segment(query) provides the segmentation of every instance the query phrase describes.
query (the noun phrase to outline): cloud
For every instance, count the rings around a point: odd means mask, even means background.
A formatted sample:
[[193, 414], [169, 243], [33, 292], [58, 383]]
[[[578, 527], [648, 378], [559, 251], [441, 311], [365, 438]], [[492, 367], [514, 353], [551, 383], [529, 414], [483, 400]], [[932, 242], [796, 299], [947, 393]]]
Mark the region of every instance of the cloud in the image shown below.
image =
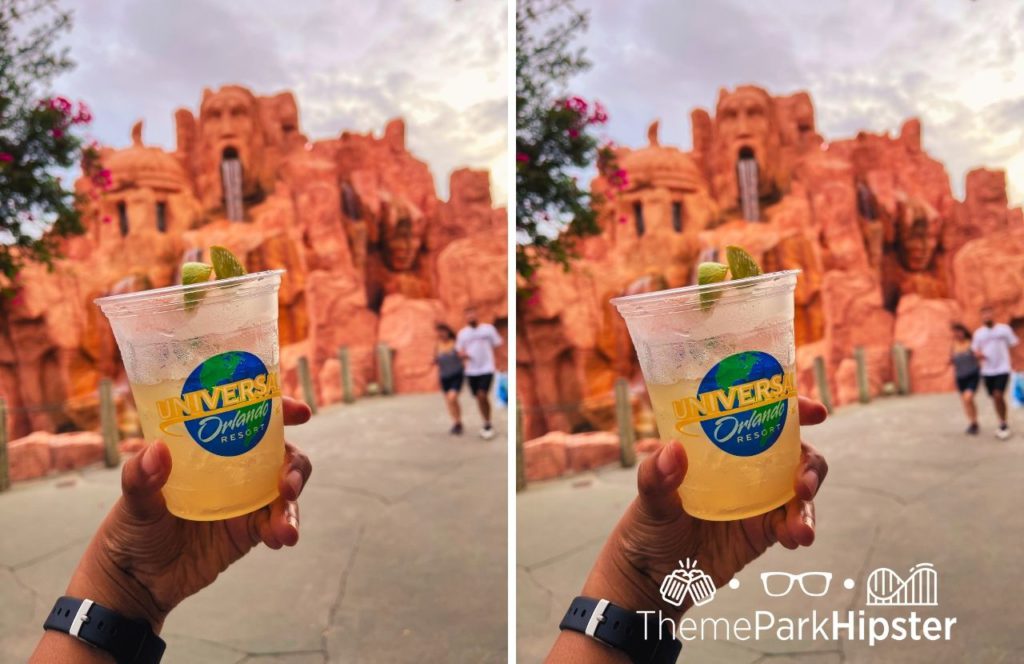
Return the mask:
[[145, 117], [147, 143], [174, 148], [173, 110], [181, 106], [196, 109], [203, 88], [238, 82], [263, 95], [288, 88], [297, 94], [303, 131], [313, 139], [336, 136], [343, 130], [381, 132], [388, 118], [405, 117], [409, 149], [431, 166], [440, 196], [447, 196], [449, 172], [460, 167], [491, 168], [493, 198], [501, 205], [507, 199], [506, 18], [504, 1], [392, 0], [386, 3], [286, 2], [255, 0], [244, 3], [210, 0], [179, 0], [173, 3], [141, 3], [128, 0], [113, 0], [102, 3], [80, 3], [75, 11], [75, 26], [68, 43], [79, 67], [56, 82], [55, 89], [90, 103], [96, 119], [91, 130], [102, 143], [126, 146], [131, 123]]
[[1024, 9], [1014, 0], [915, 2], [888, 0], [865, 3], [813, 3], [800, 0], [723, 0], [713, 3], [675, 3], [647, 0], [626, 3], [579, 2], [591, 12], [591, 30], [580, 39], [595, 66], [572, 82], [574, 92], [605, 101], [611, 115], [609, 136], [628, 145], [642, 144], [647, 123], [662, 117], [662, 141], [690, 147], [689, 111], [695, 106], [712, 107], [719, 88], [753, 82], [781, 95], [806, 88], [814, 99], [819, 130], [829, 139], [847, 138], [860, 130], [897, 132], [904, 119], [916, 116], [922, 118], [924, 147], [947, 166], [954, 191], [962, 196], [966, 171], [982, 165], [1007, 169], [1011, 202], [1024, 203], [1024, 132], [1021, 128], [1024, 88]]

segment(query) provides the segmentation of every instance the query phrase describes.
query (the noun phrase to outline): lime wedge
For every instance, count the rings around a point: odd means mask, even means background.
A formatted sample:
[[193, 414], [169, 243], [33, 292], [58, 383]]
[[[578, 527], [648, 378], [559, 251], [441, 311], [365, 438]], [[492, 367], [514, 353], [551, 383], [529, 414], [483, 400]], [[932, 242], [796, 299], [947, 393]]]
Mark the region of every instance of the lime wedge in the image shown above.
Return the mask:
[[715, 262], [703, 262], [698, 267], [698, 285], [705, 285], [725, 281], [730, 266]]
[[212, 264], [217, 279], [226, 279], [246, 275], [247, 271], [234, 254], [224, 247], [218, 246], [212, 246], [209, 251]]
[[728, 263], [732, 279], [742, 279], [761, 275], [762, 271], [760, 267], [754, 259], [743, 249], [737, 246], [727, 246], [726, 251]]
[[[719, 283], [725, 281], [729, 270], [729, 266], [716, 262], [703, 262], [698, 267], [698, 285], [705, 285]], [[705, 293], [703, 291], [700, 295], [701, 308], [706, 311], [711, 307], [718, 296], [718, 293], [710, 292]]]
[[182, 265], [182, 285], [189, 285], [208, 281], [213, 271], [213, 267], [209, 264], [196, 262], [188, 262]]
[[[183, 285], [191, 285], [208, 281], [213, 270], [212, 266], [204, 263], [192, 262], [188, 262], [183, 264], [181, 272]], [[196, 307], [206, 293], [202, 291], [193, 291], [184, 293], [185, 307], [186, 311], [190, 311]]]

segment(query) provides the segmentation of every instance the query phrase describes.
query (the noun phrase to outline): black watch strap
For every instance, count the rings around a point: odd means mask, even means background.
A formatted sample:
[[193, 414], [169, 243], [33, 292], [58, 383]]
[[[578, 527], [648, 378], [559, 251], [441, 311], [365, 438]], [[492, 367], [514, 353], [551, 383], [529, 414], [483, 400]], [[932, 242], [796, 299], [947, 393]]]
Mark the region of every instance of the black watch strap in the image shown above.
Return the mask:
[[645, 615], [619, 607], [606, 600], [579, 596], [574, 599], [559, 626], [561, 630], [577, 631], [593, 638], [628, 655], [634, 664], [674, 664], [679, 656], [681, 644], [670, 631], [663, 633], [657, 614]]
[[66, 633], [112, 655], [117, 664], [159, 664], [165, 649], [165, 643], [153, 631], [149, 624], [128, 619], [90, 600], [64, 596], [58, 599], [44, 623], [44, 629]]

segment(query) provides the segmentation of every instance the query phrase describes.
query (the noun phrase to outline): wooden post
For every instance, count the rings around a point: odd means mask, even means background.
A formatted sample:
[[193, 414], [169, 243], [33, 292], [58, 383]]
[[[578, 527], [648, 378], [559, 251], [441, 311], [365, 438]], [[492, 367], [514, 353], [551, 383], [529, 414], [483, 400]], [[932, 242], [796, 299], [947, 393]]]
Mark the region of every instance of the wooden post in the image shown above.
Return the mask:
[[0, 492], [4, 491], [10, 488], [10, 484], [9, 465], [7, 449], [8, 440], [7, 423], [7, 413], [6, 402], [4, 398], [0, 397]]
[[116, 404], [114, 399], [112, 381], [108, 378], [102, 378], [99, 385], [99, 396], [100, 424], [104, 447], [104, 458], [105, 466], [109, 468], [119, 465], [120, 461], [120, 455], [118, 447], [119, 437], [116, 409]]
[[904, 395], [909, 394], [911, 389], [909, 374], [909, 353], [905, 346], [899, 343], [895, 343], [892, 348], [892, 354], [898, 394]]
[[341, 347], [338, 352], [339, 356], [341, 388], [344, 403], [351, 403], [355, 401], [354, 389], [352, 384], [349, 352], [347, 347]]
[[298, 358], [297, 368], [299, 380], [303, 391], [303, 398], [310, 407], [313, 414], [317, 414], [317, 404], [308, 359], [303, 355]]
[[620, 459], [622, 467], [631, 467], [636, 464], [635, 441], [635, 431], [633, 421], [632, 405], [630, 401], [628, 380], [620, 376], [615, 383], [616, 420], [617, 419], [620, 444]]
[[516, 412], [516, 492], [524, 490], [526, 486], [524, 451], [524, 434], [522, 412], [521, 407], [517, 401]]
[[865, 351], [863, 347], [858, 346], [854, 350], [854, 356], [856, 363], [856, 370], [859, 399], [860, 403], [868, 403], [870, 400], [870, 391], [867, 371]]
[[381, 389], [381, 393], [385, 395], [392, 395], [394, 392], [394, 388], [392, 370], [392, 357], [391, 350], [386, 343], [381, 343], [377, 345], [378, 357], [378, 365], [379, 381]]
[[832, 399], [826, 374], [824, 360], [819, 356], [814, 358], [814, 371], [820, 399], [830, 413], [833, 409], [832, 404]]

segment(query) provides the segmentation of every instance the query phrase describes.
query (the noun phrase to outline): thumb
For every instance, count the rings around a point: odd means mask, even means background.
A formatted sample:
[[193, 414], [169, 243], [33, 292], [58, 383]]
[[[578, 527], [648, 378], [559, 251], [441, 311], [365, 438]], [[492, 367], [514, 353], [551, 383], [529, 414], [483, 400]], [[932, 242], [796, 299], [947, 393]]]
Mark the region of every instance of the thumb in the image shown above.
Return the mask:
[[126, 509], [133, 516], [143, 521], [149, 521], [160, 517], [167, 511], [161, 491], [169, 476], [171, 468], [171, 459], [169, 451], [163, 442], [156, 442], [148, 445], [141, 453], [134, 456], [125, 463], [122, 473], [122, 492]]
[[675, 441], [669, 441], [654, 453], [650, 455], [640, 464], [638, 472], [638, 488], [641, 505], [650, 516], [659, 520], [668, 520], [676, 518], [682, 510], [682, 505], [677, 491], [687, 471], [687, 458], [682, 445]]

